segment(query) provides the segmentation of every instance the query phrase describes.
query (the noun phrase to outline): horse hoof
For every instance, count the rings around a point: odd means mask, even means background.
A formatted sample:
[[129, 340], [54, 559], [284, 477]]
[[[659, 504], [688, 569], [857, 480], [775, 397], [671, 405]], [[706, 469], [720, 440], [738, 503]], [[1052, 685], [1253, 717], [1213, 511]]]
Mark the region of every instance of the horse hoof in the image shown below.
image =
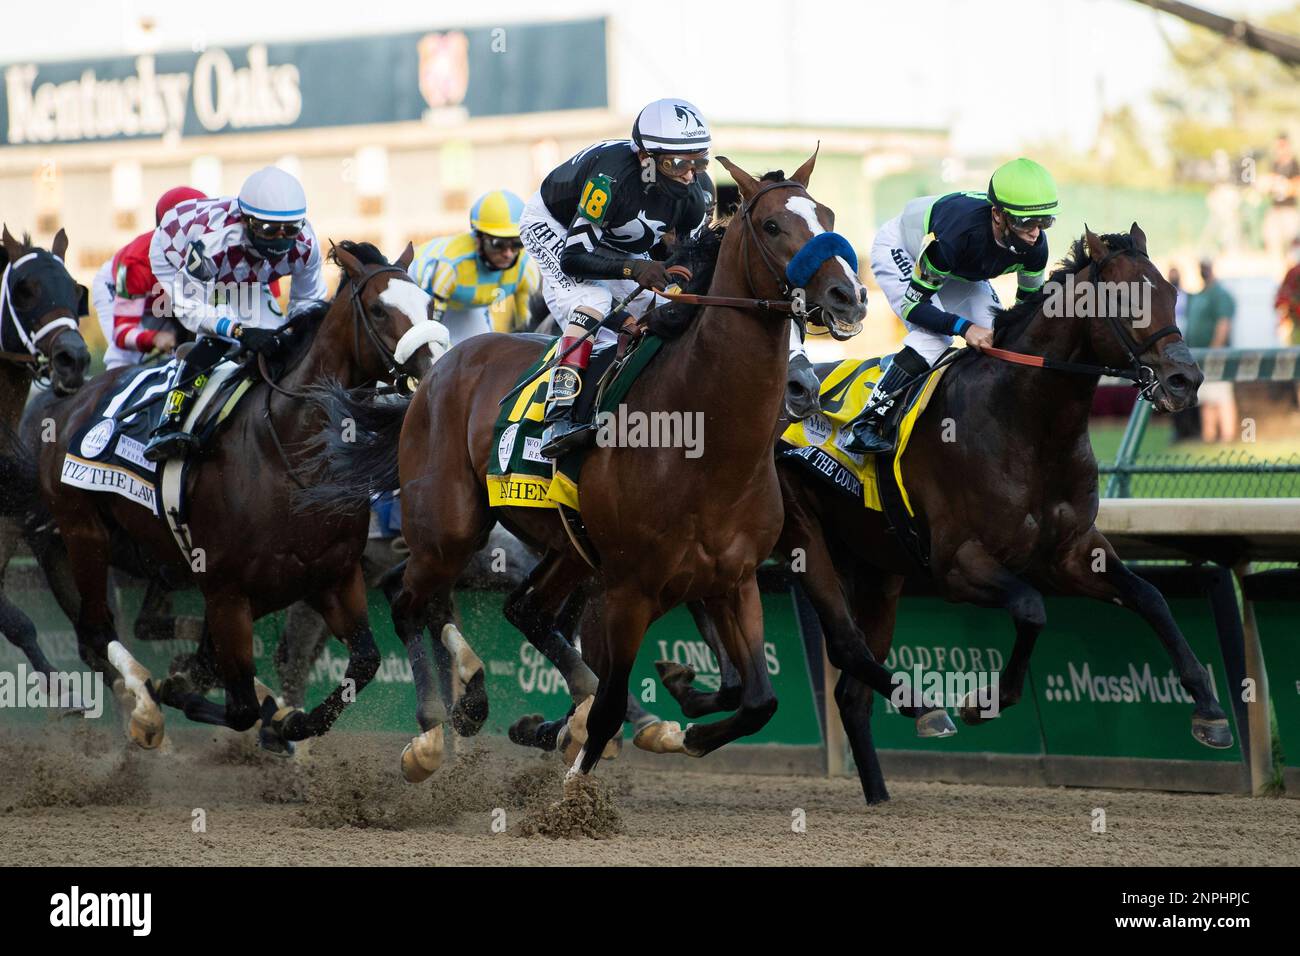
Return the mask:
[[557, 738], [557, 748], [561, 753], [566, 766], [573, 767], [583, 747], [583, 743], [578, 742], [567, 725], [559, 731]]
[[545, 721], [542, 714], [529, 714], [520, 718], [509, 727], [507, 734], [510, 741], [520, 746], [531, 747], [538, 746], [537, 729]]
[[451, 718], [453, 728], [457, 734], [463, 737], [471, 737], [479, 732], [488, 716], [488, 701], [483, 670], [479, 669], [474, 673], [466, 684], [464, 692], [457, 700], [452, 709]]
[[619, 732], [607, 742], [602, 751], [601, 760], [616, 760], [621, 753], [623, 741], [621, 727]]
[[263, 716], [258, 732], [258, 742], [259, 748], [268, 753], [276, 756], [289, 757], [295, 753], [296, 747], [293, 741], [286, 739], [280, 732], [282, 724], [277, 724], [272, 716], [269, 720], [265, 712], [269, 709], [274, 709], [274, 703], [271, 699], [264, 703]]
[[[307, 714], [299, 708], [291, 707], [283, 707], [276, 710], [270, 721], [271, 731], [286, 742], [302, 740], [312, 735], [307, 725]], [[267, 703], [273, 706], [273, 701]]]
[[131, 741], [141, 748], [148, 750], [156, 749], [162, 745], [164, 737], [164, 727], [160, 713], [155, 720], [151, 717], [141, 718], [133, 715], [130, 721], [128, 734]]
[[577, 707], [567, 723], [566, 728], [571, 738], [580, 747], [587, 742], [587, 720], [594, 701], [594, 696], [585, 698]]
[[443, 757], [444, 737], [442, 727], [438, 726], [413, 739], [405, 746], [401, 756], [401, 770], [403, 778], [409, 783], [420, 783], [427, 779], [440, 767]]
[[695, 679], [696, 675], [693, 668], [673, 661], [661, 660], [655, 662], [655, 667], [662, 684], [671, 691], [672, 687], [679, 684], [689, 687]]
[[643, 728], [633, 737], [633, 744], [640, 749], [653, 753], [685, 753], [684, 733], [677, 721], [659, 721]]
[[915, 730], [917, 738], [941, 738], [953, 736], [958, 730], [945, 709], [940, 708], [923, 714], [916, 718], [915, 725]]
[[1193, 716], [1191, 734], [1197, 741], [1206, 746], [1215, 749], [1227, 749], [1233, 746], [1233, 738], [1227, 718], [1209, 719]]

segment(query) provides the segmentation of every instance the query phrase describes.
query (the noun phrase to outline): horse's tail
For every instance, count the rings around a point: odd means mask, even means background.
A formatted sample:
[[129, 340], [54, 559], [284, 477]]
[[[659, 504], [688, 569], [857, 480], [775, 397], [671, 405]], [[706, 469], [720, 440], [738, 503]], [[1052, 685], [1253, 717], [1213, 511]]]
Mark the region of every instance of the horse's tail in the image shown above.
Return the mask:
[[312, 482], [295, 495], [295, 508], [300, 511], [315, 510], [338, 514], [354, 514], [367, 508], [372, 495], [395, 490], [399, 487], [398, 464], [398, 440], [410, 399], [364, 400], [354, 396], [338, 382], [309, 388], [310, 400], [325, 413], [326, 422], [313, 441], [308, 468], [315, 474]]

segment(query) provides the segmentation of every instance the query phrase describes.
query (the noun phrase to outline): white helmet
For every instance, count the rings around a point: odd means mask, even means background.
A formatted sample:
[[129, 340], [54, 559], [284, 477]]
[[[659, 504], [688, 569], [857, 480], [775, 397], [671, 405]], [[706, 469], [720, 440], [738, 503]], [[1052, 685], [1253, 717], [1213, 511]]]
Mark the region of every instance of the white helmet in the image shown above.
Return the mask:
[[267, 166], [251, 174], [244, 183], [238, 195], [238, 204], [243, 214], [261, 221], [301, 221], [306, 216], [306, 197], [302, 186], [294, 176], [277, 167]]
[[698, 109], [688, 101], [675, 98], [664, 98], [651, 103], [640, 112], [633, 126], [632, 139], [637, 147], [649, 153], [689, 153], [710, 150], [711, 140], [709, 129]]

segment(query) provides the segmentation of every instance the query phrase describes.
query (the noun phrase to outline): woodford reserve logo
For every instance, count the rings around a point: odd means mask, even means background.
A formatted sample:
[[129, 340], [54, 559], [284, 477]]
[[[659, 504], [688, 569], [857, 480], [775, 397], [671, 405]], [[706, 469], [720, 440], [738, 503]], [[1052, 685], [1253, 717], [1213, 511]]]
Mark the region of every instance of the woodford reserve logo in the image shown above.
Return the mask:
[[299, 68], [292, 64], [271, 65], [265, 45], [252, 45], [247, 50], [247, 67], [237, 67], [227, 51], [214, 47], [199, 55], [191, 72], [158, 73], [154, 55], [137, 56], [132, 75], [100, 79], [92, 66], [83, 70], [78, 80], [39, 83], [39, 67], [34, 64], [15, 64], [4, 69], [8, 114], [7, 143], [12, 144], [61, 142], [129, 136], [181, 135], [191, 102], [198, 121], [207, 132], [295, 124], [302, 111]]

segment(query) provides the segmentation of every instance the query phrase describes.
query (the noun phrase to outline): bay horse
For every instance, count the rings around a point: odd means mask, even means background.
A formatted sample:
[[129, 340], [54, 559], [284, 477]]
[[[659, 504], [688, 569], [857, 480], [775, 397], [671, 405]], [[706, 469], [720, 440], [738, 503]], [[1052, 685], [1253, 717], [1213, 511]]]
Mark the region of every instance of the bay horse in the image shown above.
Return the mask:
[[[1147, 257], [1145, 234], [1135, 222], [1127, 234], [1096, 235], [1086, 230], [1041, 293], [996, 316], [994, 348], [1048, 360], [1044, 368], [971, 352], [946, 372], [907, 444], [905, 472], [909, 494], [930, 553], [928, 572], [948, 600], [1007, 610], [1016, 631], [1014, 648], [999, 678], [999, 710], [1019, 702], [1032, 649], [1046, 622], [1043, 592], [1095, 598], [1129, 608], [1151, 625], [1195, 702], [1190, 728], [1195, 739], [1212, 749], [1232, 746], [1231, 730], [1202, 664], [1195, 658], [1158, 589], [1126, 568], [1095, 524], [1098, 507], [1098, 471], [1088, 432], [1088, 417], [1103, 365], [1132, 373], [1158, 408], [1169, 413], [1193, 404], [1203, 376], [1173, 322], [1176, 292]], [[871, 737], [872, 689], [889, 697], [894, 684], [880, 663], [889, 653], [904, 575], [922, 572], [879, 513], [832, 487], [795, 461], [777, 463], [786, 514], [778, 551], [786, 556], [799, 547], [807, 560], [800, 582], [819, 615], [830, 662], [842, 671], [834, 694], [869, 804], [889, 798]], [[1073, 274], [1076, 304], [1093, 291], [1102, 304], [1099, 282], [1151, 284], [1151, 308], [1140, 316], [1078, 307], [1047, 315], [1048, 292], [1065, 287]], [[959, 712], [968, 725], [988, 720], [967, 700]], [[692, 702], [700, 714], [719, 709], [696, 692]], [[676, 672], [673, 696], [690, 691]]]
[[[118, 671], [136, 700], [129, 727], [130, 738], [146, 749], [160, 745], [165, 728], [155, 696], [194, 719], [242, 731], [261, 719], [281, 741], [291, 742], [324, 733], [374, 676], [380, 659], [367, 618], [365, 584], [359, 560], [368, 536], [366, 516], [300, 515], [290, 510], [290, 494], [311, 479], [302, 449], [322, 427], [319, 413], [305, 398], [303, 388], [331, 380], [353, 388], [425, 374], [433, 363], [428, 344], [431, 300], [405, 273], [414, 252], [410, 244], [394, 265], [369, 244], [342, 242], [328, 253], [344, 272], [334, 298], [293, 319], [297, 333], [278, 383], [259, 360], [261, 375], [190, 470], [187, 492], [192, 553], [183, 556], [165, 519], [124, 498], [60, 484], [61, 467], [69, 441], [87, 421], [113, 381], [97, 382], [47, 411], [56, 420], [56, 441], [39, 446], [39, 491], [63, 534], [81, 602], [75, 626], [82, 659], [110, 675]], [[207, 700], [180, 674], [158, 687], [117, 637], [106, 594], [112, 528], [119, 529], [202, 592], [215, 669], [227, 693], [224, 708]], [[310, 714], [290, 707], [275, 713], [274, 699], [254, 686], [252, 626], [255, 619], [304, 597], [322, 616], [350, 653], [344, 680]]]
[[[84, 311], [87, 291], [73, 280], [63, 263], [69, 240], [63, 228], [56, 233], [48, 251], [35, 246], [26, 234], [20, 242], [11, 235], [5, 225], [0, 243], [0, 420], [0, 456], [7, 464], [0, 476], [0, 530], [0, 582], [22, 534], [12, 518], [18, 518], [24, 509], [20, 491], [29, 480], [17, 454], [18, 428], [33, 382], [45, 385], [56, 395], [72, 394], [83, 386], [91, 356], [78, 327], [78, 318]], [[35, 624], [0, 591], [0, 631], [25, 654], [36, 672], [51, 673], [55, 670], [38, 645]]]
[[[703, 456], [693, 461], [674, 448], [592, 448], [580, 472], [582, 519], [600, 560], [596, 578], [603, 596], [600, 628], [584, 629], [584, 645], [595, 644], [598, 683], [586, 722], [587, 739], [569, 774], [589, 773], [626, 716], [628, 674], [649, 624], [678, 603], [701, 600], [743, 677], [740, 712], [728, 720], [679, 732], [665, 747], [699, 757], [763, 726], [777, 707], [762, 654], [762, 613], [754, 571], [775, 546], [783, 515], [772, 450], [786, 390], [789, 320], [785, 313], [760, 306], [759, 301], [789, 302], [788, 265], [801, 250], [822, 247], [833, 235], [833, 213], [808, 193], [815, 153], [786, 181], [761, 181], [719, 156], [738, 184], [744, 206], [725, 229], [707, 298], [728, 297], [733, 305], [706, 305], [678, 338], [666, 341], [652, 366], [635, 382], [624, 401], [629, 411], [656, 409], [703, 415], [707, 432]], [[416, 645], [426, 623], [436, 635], [451, 613], [451, 587], [497, 520], [522, 539], [548, 551], [529, 581], [539, 620], [554, 616], [569, 593], [592, 572], [568, 541], [559, 516], [551, 509], [488, 506], [485, 481], [500, 401], [552, 342], [538, 337], [488, 335], [464, 341], [423, 381], [407, 409], [375, 409], [365, 424], [373, 439], [336, 445], [324, 459], [330, 477], [312, 489], [313, 496], [363, 502], [365, 491], [401, 485], [402, 529], [411, 553], [390, 593], [394, 623], [410, 654], [423, 709], [432, 681]], [[804, 300], [840, 338], [857, 333], [865, 313], [866, 292], [844, 258], [826, 257], [803, 286]], [[425, 727], [425, 719], [439, 716], [433, 706], [420, 714], [423, 732], [403, 751], [402, 771], [412, 781], [427, 777], [442, 759], [442, 722]], [[337, 393], [324, 399], [334, 425], [361, 412]], [[382, 437], [401, 423], [397, 454]]]

